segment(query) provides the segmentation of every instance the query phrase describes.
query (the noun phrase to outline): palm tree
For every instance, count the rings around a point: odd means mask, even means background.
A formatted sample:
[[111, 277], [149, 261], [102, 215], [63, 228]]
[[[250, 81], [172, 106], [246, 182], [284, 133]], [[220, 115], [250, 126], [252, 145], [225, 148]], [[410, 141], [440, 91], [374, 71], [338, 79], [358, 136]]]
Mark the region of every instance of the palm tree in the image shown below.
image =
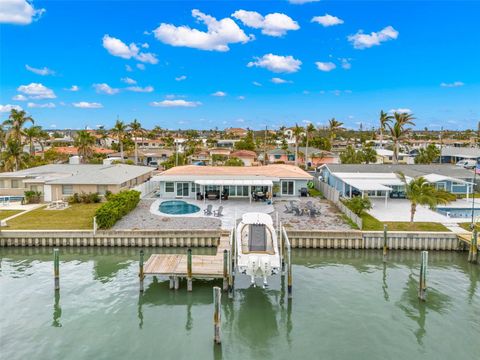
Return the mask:
[[48, 133], [45, 130], [41, 129], [37, 137], [37, 141], [38, 141], [41, 148], [42, 155], [41, 155], [43, 160], [45, 157], [45, 145], [46, 141], [50, 139], [50, 137]]
[[7, 126], [9, 129], [7, 133], [7, 139], [12, 137], [18, 141], [21, 142], [22, 129], [27, 122], [31, 122], [33, 125], [34, 121], [31, 116], [26, 116], [26, 111], [20, 110], [12, 109], [10, 113], [9, 118], [3, 122], [3, 125]]
[[386, 123], [390, 131], [390, 134], [394, 143], [393, 158], [394, 164], [398, 164], [398, 156], [399, 152], [400, 142], [403, 139], [410, 129], [404, 127], [407, 125], [415, 125], [413, 122], [414, 118], [412, 114], [395, 112], [394, 115], [395, 122], [393, 125], [390, 123]]
[[0, 151], [1, 149], [2, 151], [6, 144], [5, 145], [6, 139], [6, 132], [4, 128], [3, 124], [4, 123], [0, 124]]
[[305, 161], [305, 165], [307, 169], [308, 159], [308, 152], [309, 140], [312, 135], [315, 131], [316, 130], [315, 126], [311, 123], [309, 123], [306, 128], [306, 142]]
[[14, 138], [9, 138], [6, 143], [5, 151], [2, 154], [2, 161], [4, 165], [4, 171], [18, 171], [22, 164], [23, 146], [19, 141]]
[[41, 126], [31, 126], [31, 127], [23, 129], [22, 133], [27, 139], [29, 146], [29, 151], [30, 155], [35, 155], [35, 149], [34, 142], [39, 139], [42, 130]]
[[81, 158], [82, 163], [85, 163], [93, 154], [93, 147], [96, 141], [95, 137], [85, 130], [80, 130], [82, 131], [78, 131], [75, 139], [74, 144], [77, 148], [78, 154]]
[[121, 121], [117, 119], [117, 120], [112, 130], [113, 133], [117, 136], [117, 140], [120, 148], [120, 151], [121, 161], [124, 162], [124, 153], [123, 149], [124, 145], [123, 143], [126, 133], [127, 126]]
[[442, 204], [446, 204], [456, 199], [455, 195], [442, 189], [436, 189], [432, 184], [428, 183], [424, 177], [420, 177], [413, 179], [409, 182], [403, 173], [399, 172], [398, 175], [405, 186], [406, 192], [406, 196], [409, 200], [411, 204], [410, 217], [410, 222], [413, 223], [417, 205], [428, 205], [432, 210], [436, 208], [437, 205]]
[[304, 131], [304, 129], [296, 124], [294, 128], [293, 129], [293, 135], [295, 138], [295, 166], [298, 166], [298, 146], [302, 135]]
[[384, 131], [386, 130], [387, 126], [393, 118], [391, 115], [389, 115], [382, 110], [381, 110], [379, 119], [380, 125], [380, 129], [379, 127], [380, 133], [380, 146], [382, 150], [383, 148], [383, 139]]
[[134, 138], [135, 154], [135, 165], [138, 165], [138, 149], [137, 138], [140, 134], [142, 137], [142, 141], [143, 143], [143, 138], [144, 130], [141, 125], [136, 118], [134, 121], [129, 124], [129, 127]]
[[336, 136], [336, 132], [342, 127], [343, 123], [339, 121], [338, 121], [334, 118], [333, 118], [329, 120], [328, 129], [330, 141], [332, 143]]

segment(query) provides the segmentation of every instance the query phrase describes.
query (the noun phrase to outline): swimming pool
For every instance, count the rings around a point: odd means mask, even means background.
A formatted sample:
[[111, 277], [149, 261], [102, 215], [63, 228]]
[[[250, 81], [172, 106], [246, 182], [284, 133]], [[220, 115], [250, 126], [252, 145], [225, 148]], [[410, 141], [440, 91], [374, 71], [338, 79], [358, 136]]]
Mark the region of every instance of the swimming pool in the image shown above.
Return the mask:
[[[471, 218], [472, 214], [472, 209], [470, 208], [456, 208], [440, 207], [442, 208], [437, 208], [437, 212], [443, 215], [453, 218]], [[476, 217], [480, 216], [480, 209], [476, 208], [475, 210], [474, 208], [474, 217]]]
[[161, 203], [159, 207], [159, 211], [166, 214], [175, 215], [179, 215], [190, 214], [198, 212], [201, 209], [197, 206], [180, 200], [168, 200], [170, 201], [165, 201]]

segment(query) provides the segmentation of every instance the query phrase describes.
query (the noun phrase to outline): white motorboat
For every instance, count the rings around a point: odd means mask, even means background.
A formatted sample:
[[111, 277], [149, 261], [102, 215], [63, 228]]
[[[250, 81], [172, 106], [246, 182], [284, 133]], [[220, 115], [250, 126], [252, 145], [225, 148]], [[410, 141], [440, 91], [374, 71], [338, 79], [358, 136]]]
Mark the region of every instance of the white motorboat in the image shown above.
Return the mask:
[[252, 284], [255, 284], [255, 278], [263, 278], [264, 286], [267, 286], [267, 277], [281, 273], [281, 259], [277, 237], [272, 218], [268, 214], [262, 213], [247, 213], [242, 216], [242, 221], [237, 225], [236, 234], [237, 268], [240, 273], [250, 276]]

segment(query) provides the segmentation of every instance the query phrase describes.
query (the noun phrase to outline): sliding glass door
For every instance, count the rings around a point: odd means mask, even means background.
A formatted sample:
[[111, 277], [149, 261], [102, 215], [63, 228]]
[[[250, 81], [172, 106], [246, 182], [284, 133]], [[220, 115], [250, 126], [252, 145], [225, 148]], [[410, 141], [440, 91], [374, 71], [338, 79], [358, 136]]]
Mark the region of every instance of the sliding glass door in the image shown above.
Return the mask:
[[187, 182], [177, 182], [176, 184], [177, 188], [176, 189], [176, 193], [178, 197], [188, 197], [189, 195], [189, 183]]

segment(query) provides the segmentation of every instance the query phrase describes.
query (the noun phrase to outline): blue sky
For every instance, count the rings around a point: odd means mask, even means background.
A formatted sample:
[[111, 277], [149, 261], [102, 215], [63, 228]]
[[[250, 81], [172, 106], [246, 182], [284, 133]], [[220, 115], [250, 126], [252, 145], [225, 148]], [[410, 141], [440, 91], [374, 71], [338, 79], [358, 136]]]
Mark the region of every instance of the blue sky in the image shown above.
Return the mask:
[[0, 7], [0, 115], [5, 119], [11, 106], [23, 107], [45, 128], [79, 128], [112, 125], [118, 116], [127, 123], [136, 117], [145, 127], [188, 128], [262, 127], [311, 123], [324, 124], [333, 116], [352, 128], [376, 126], [379, 110], [404, 109], [413, 112], [418, 128], [445, 129], [476, 128], [480, 116], [479, 25], [480, 3], [475, 1], [324, 1], [295, 4], [287, 1], [50, 1], [2, 0]]

